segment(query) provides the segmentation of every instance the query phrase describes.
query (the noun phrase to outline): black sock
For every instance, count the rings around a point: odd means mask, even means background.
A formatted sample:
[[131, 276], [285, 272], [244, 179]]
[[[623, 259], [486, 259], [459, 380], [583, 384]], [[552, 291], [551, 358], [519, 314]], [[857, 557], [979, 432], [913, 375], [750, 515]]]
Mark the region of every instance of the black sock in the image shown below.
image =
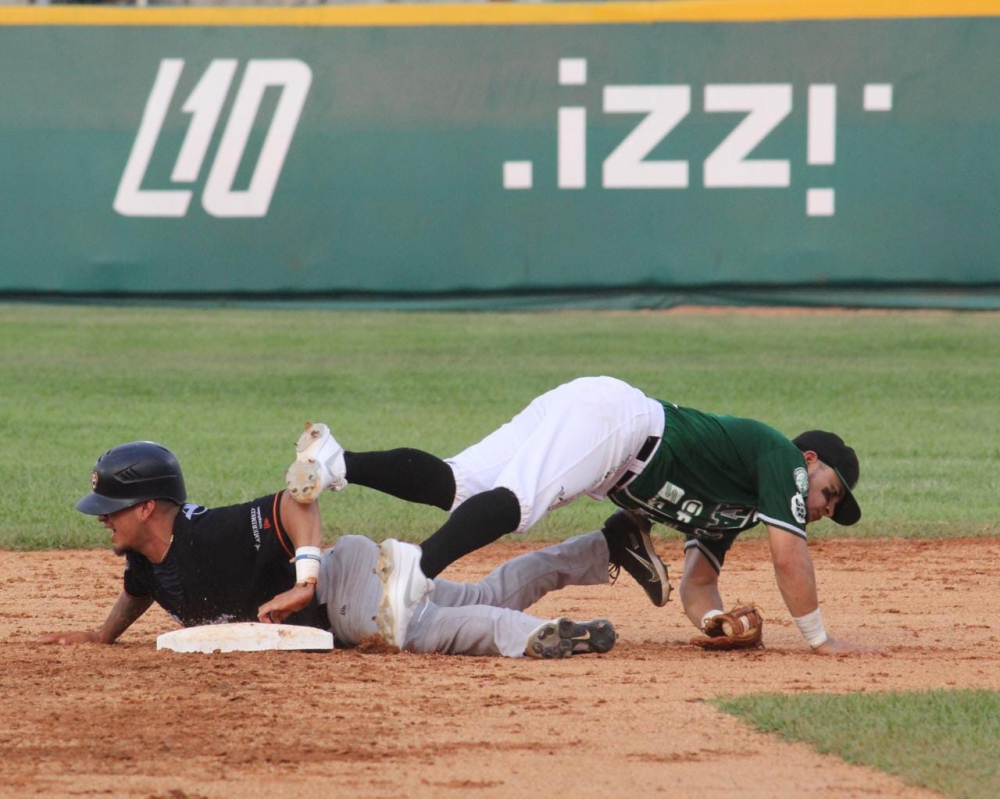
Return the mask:
[[421, 544], [422, 552], [421, 569], [428, 578], [434, 578], [450, 564], [467, 554], [489, 544], [519, 527], [521, 514], [520, 504], [513, 492], [506, 488], [496, 488], [469, 498], [454, 511], [448, 521], [435, 533]]
[[438, 507], [446, 511], [450, 510], [454, 502], [456, 488], [453, 473], [450, 466], [438, 457], [416, 449], [401, 448], [385, 451], [363, 452], [345, 452], [346, 477], [349, 483], [365, 486], [407, 501]]

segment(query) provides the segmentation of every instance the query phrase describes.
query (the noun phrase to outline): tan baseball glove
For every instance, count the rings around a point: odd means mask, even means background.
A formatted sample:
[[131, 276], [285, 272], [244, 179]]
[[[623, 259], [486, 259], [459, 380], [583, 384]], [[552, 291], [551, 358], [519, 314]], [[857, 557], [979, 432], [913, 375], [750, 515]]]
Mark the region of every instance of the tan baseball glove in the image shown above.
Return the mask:
[[763, 648], [762, 636], [763, 616], [759, 608], [753, 604], [736, 606], [730, 611], [710, 618], [703, 629], [704, 636], [691, 639], [691, 644], [707, 650], [731, 650]]

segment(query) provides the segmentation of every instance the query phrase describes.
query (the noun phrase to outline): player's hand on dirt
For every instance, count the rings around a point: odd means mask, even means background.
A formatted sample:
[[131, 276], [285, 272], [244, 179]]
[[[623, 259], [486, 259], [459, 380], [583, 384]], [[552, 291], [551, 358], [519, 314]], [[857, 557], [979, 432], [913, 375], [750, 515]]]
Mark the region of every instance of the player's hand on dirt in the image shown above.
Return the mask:
[[293, 588], [274, 597], [259, 608], [258, 620], [263, 623], [273, 623], [280, 624], [290, 615], [306, 607], [311, 600], [315, 592], [315, 585], [301, 585], [297, 584]]
[[820, 646], [813, 649], [814, 653], [822, 655], [831, 655], [835, 656], [840, 655], [867, 654], [884, 654], [884, 650], [876, 647], [866, 645], [856, 644], [840, 639], [829, 637], [827, 641]]
[[100, 643], [99, 633], [96, 631], [77, 631], [75, 632], [60, 632], [47, 634], [37, 639], [37, 643], [44, 644], [51, 644], [64, 645], [86, 643]]

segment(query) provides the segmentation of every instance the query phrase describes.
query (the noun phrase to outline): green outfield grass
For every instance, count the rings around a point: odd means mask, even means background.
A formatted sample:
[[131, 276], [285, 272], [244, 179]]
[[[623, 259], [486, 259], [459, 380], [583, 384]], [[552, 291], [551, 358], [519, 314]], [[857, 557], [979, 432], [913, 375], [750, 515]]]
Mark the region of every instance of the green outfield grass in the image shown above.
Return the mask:
[[777, 733], [783, 740], [807, 742], [821, 753], [837, 755], [849, 763], [873, 767], [902, 778], [906, 783], [931, 789], [956, 799], [979, 799], [1000, 796], [1000, 695], [988, 691], [956, 690], [923, 692], [838, 695], [758, 695], [720, 701], [715, 703], [724, 711], [746, 719], [767, 732]]
[[[13, 305], [0, 305], [0, 431], [4, 445], [0, 465], [0, 548], [102, 545], [106, 535], [96, 522], [74, 511], [73, 502], [89, 489], [89, 474], [96, 456], [117, 443], [142, 438], [166, 443], [182, 460], [191, 499], [209, 505], [238, 502], [278, 489], [304, 420], [326, 421], [349, 450], [410, 445], [448, 456], [500, 425], [539, 393], [576, 376], [606, 373], [626, 379], [655, 396], [702, 409], [758, 418], [792, 436], [811, 426], [837, 430], [858, 449], [863, 464], [859, 495], [866, 517], [850, 534], [862, 536], [997, 535], [996, 498], [1000, 493], [1000, 444], [995, 423], [1000, 384], [1000, 315], [898, 312], [760, 316], [734, 314], [681, 315], [640, 312], [492, 313], [380, 313], [185, 307]], [[327, 539], [348, 531], [421, 540], [443, 520], [441, 511], [411, 506], [358, 487], [322, 499]], [[553, 513], [531, 535], [554, 539], [596, 527], [611, 510], [606, 504], [583, 500]], [[822, 521], [810, 535], [841, 535], [844, 531]]]

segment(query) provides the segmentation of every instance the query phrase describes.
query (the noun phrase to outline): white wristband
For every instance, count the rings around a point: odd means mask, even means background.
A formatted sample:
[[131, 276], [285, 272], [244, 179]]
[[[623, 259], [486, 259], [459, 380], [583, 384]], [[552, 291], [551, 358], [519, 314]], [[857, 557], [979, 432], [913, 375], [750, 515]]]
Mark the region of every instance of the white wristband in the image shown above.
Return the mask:
[[713, 609], [706, 612], [703, 616], [701, 620], [701, 629], [704, 629], [707, 623], [713, 616], [723, 615], [723, 610]]
[[315, 584], [318, 580], [320, 570], [321, 552], [320, 547], [304, 546], [296, 549], [295, 558], [296, 580], [297, 584], [311, 583]]
[[821, 611], [818, 607], [815, 611], [800, 617], [793, 617], [793, 619], [803, 637], [810, 646], [815, 649], [823, 645], [829, 639], [829, 635], [825, 630], [822, 619]]

